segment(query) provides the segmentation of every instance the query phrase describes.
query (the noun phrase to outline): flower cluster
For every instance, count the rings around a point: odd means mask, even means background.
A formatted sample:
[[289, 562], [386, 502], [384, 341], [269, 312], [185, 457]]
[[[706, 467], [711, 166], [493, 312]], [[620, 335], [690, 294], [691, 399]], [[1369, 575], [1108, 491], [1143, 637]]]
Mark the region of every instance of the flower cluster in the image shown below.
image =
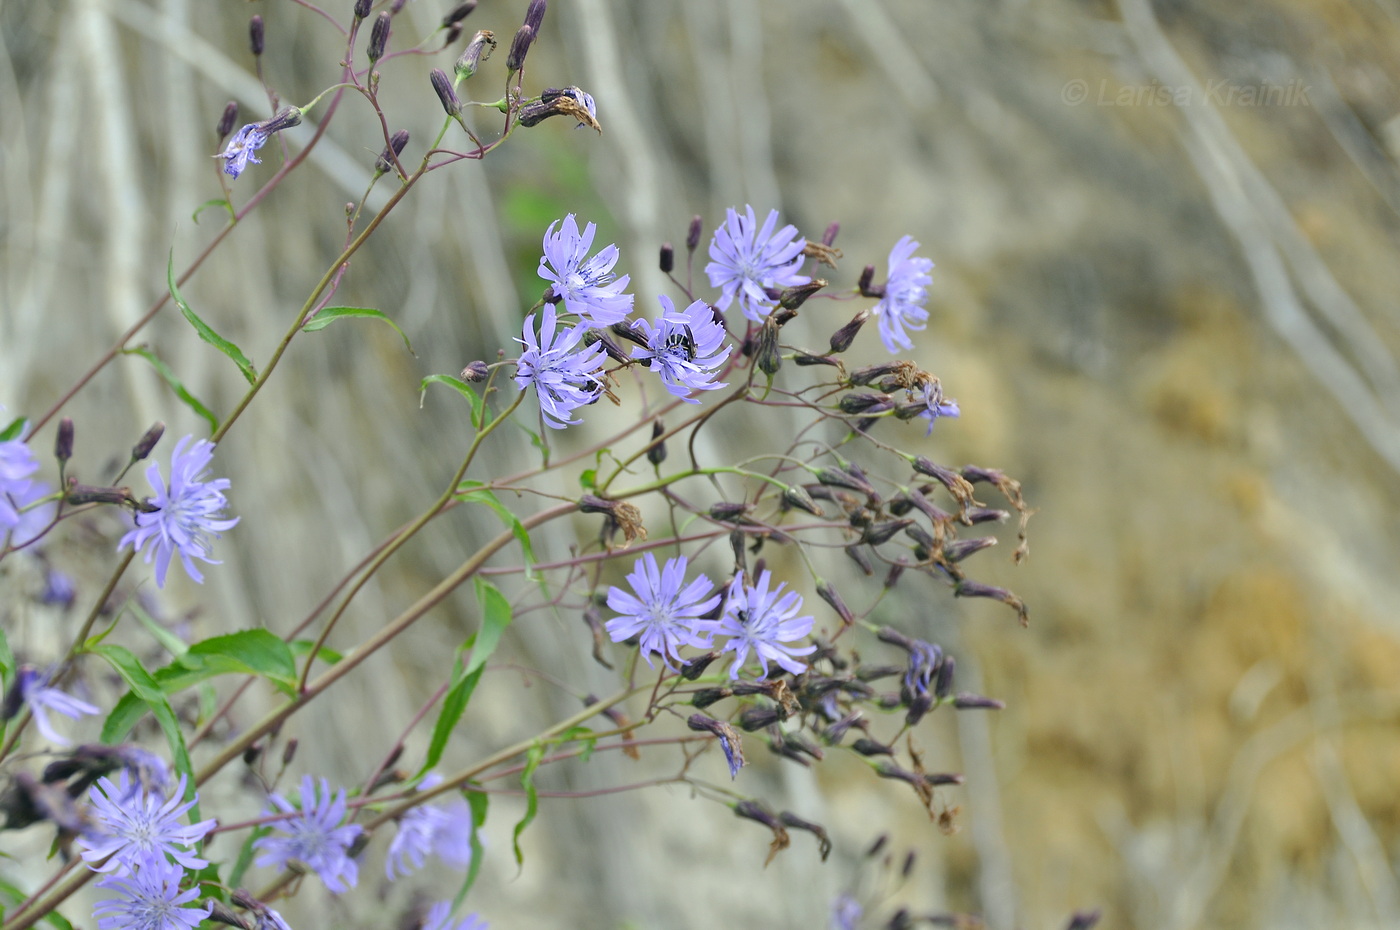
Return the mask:
[[890, 252], [888, 260], [888, 281], [883, 287], [884, 293], [874, 311], [878, 316], [880, 334], [887, 350], [892, 353], [913, 349], [913, 344], [905, 330], [924, 330], [929, 313], [923, 306], [927, 299], [927, 286], [933, 281], [929, 272], [933, 266], [932, 260], [912, 255], [919, 247], [919, 243], [907, 235], [899, 240]]
[[716, 231], [709, 248], [711, 261], [705, 269], [711, 285], [722, 290], [717, 306], [724, 310], [737, 298], [742, 311], [748, 319], [759, 323], [777, 303], [766, 291], [810, 283], [810, 278], [797, 274], [804, 261], [805, 240], [797, 236], [797, 228], [791, 224], [777, 230], [778, 210], [771, 210], [760, 229], [752, 206], [746, 206], [743, 216], [730, 207], [725, 223]]
[[[435, 854], [451, 867], [460, 871], [468, 868], [472, 858], [471, 841], [474, 830], [473, 816], [469, 806], [462, 798], [458, 797], [444, 805], [423, 804], [410, 809], [398, 821], [396, 834], [390, 845], [386, 862], [386, 876], [391, 880], [421, 868], [429, 854]], [[429, 789], [441, 783], [441, 776], [431, 775], [419, 782], [419, 790]]]
[[356, 824], [342, 825], [347, 811], [346, 793], [343, 788], [333, 794], [326, 779], [321, 779], [319, 790], [311, 776], [306, 774], [301, 781], [300, 809], [278, 794], [272, 794], [268, 800], [279, 812], [290, 816], [275, 823], [274, 828], [280, 835], [261, 836], [253, 845], [261, 853], [254, 863], [259, 866], [273, 865], [285, 869], [293, 860], [315, 872], [330, 891], [340, 894], [358, 883], [358, 866], [348, 853], [351, 845], [364, 831]]
[[554, 306], [545, 305], [538, 336], [535, 331], [533, 313], [525, 319], [523, 343], [525, 350], [517, 361], [516, 385], [523, 391], [532, 384], [536, 389], [544, 422], [551, 428], [560, 429], [578, 421], [570, 417], [573, 410], [597, 401], [604, 388], [600, 373], [605, 350], [601, 342], [575, 351], [589, 327], [583, 323], [561, 330]]

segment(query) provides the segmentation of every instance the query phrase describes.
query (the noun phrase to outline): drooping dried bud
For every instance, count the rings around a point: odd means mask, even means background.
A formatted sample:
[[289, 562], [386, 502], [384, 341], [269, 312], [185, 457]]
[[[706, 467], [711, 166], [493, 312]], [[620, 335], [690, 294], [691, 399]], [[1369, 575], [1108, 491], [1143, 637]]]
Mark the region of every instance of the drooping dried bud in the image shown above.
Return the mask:
[[408, 130], [399, 130], [392, 134], [389, 144], [377, 158], [375, 164], [375, 172], [377, 177], [394, 170], [395, 160], [402, 152], [410, 138]]
[[703, 221], [701, 216], [695, 214], [690, 222], [687, 234], [686, 245], [688, 251], [693, 253], [696, 249], [700, 241], [703, 229]]
[[[770, 319], [780, 328], [798, 317], [797, 309], [783, 308], [780, 307], [772, 312], [768, 319]], [[780, 291], [779, 296], [782, 296]]]
[[543, 19], [545, 15], [547, 5], [546, 0], [531, 0], [526, 13], [524, 21], [524, 25], [529, 27], [534, 33], [538, 34]]
[[250, 18], [249, 27], [250, 49], [253, 56], [258, 57], [263, 53], [265, 45], [265, 29], [262, 15], [255, 15]]
[[670, 242], [664, 242], [660, 249], [659, 264], [661, 272], [665, 274], [670, 274], [674, 268], [674, 249]]
[[979, 508], [975, 507], [966, 509], [959, 517], [959, 521], [967, 525], [974, 525], [991, 522], [1004, 522], [1011, 516], [1007, 511], [991, 508]]
[[836, 359], [828, 356], [817, 355], [803, 351], [799, 351], [794, 354], [793, 362], [800, 367], [820, 366], [839, 367], [841, 363]]
[[54, 453], [56, 459], [61, 463], [65, 463], [72, 457], [74, 445], [74, 435], [75, 431], [74, 424], [71, 418], [63, 417], [60, 422], [57, 430]]
[[884, 294], [884, 289], [873, 286], [873, 280], [876, 269], [874, 265], [867, 265], [863, 269], [858, 281], [858, 289], [860, 294], [865, 297], [883, 298]]
[[868, 308], [856, 313], [852, 320], [836, 331], [830, 338], [830, 346], [833, 353], [842, 353], [850, 348], [859, 332], [870, 317], [870, 312]]
[[239, 107], [236, 101], [230, 101], [226, 105], [216, 127], [216, 133], [221, 144], [227, 137], [237, 122], [239, 113]]
[[459, 3], [448, 13], [443, 17], [442, 26], [449, 28], [459, 23], [467, 17], [478, 5], [479, 0], [465, 0], [465, 2]]
[[913, 651], [916, 641], [892, 627], [886, 626], [877, 631], [877, 639], [886, 643], [897, 646], [907, 651]]
[[372, 64], [381, 59], [385, 53], [391, 29], [391, 14], [387, 11], [382, 11], [376, 18], [372, 27], [370, 39], [367, 48], [367, 53], [369, 60]]
[[434, 68], [430, 74], [430, 80], [446, 114], [452, 117], [456, 117], [460, 114], [462, 106], [453, 88], [451, 80], [442, 69]]
[[737, 777], [737, 772], [746, 762], [742, 749], [741, 739], [737, 731], [727, 723], [707, 717], [701, 714], [693, 714], [687, 719], [687, 724], [690, 729], [702, 732], [709, 732], [719, 740], [731, 773], [731, 778]]
[[356, 20], [362, 20], [368, 15], [372, 7], [372, 0], [355, 0], [353, 7], [353, 13]]
[[490, 55], [495, 49], [497, 44], [492, 31], [482, 30], [476, 33], [454, 65], [454, 70], [458, 80], [467, 80], [474, 75], [482, 63], [489, 59]]
[[943, 549], [943, 558], [950, 563], [957, 563], [983, 549], [996, 545], [999, 541], [994, 537], [981, 537], [972, 539], [956, 540], [946, 543]]
[[[65, 502], [74, 506], [92, 503], [99, 503], [120, 505], [137, 503], [133, 497], [129, 488], [123, 487], [96, 487], [79, 484], [71, 480], [65, 491]], [[137, 507], [146, 512], [154, 511], [155, 507]]]
[[953, 705], [956, 709], [982, 709], [1001, 710], [1005, 708], [1005, 702], [969, 692], [959, 692], [954, 696]]
[[909, 518], [873, 523], [866, 529], [861, 541], [873, 546], [881, 545], [890, 540], [896, 534], [913, 524], [913, 520]]
[[872, 576], [874, 573], [873, 565], [863, 545], [850, 545], [845, 547], [845, 552], [862, 570], [866, 576]]
[[1022, 626], [1028, 625], [1029, 620], [1027, 607], [1021, 599], [1009, 590], [964, 579], [955, 586], [953, 594], [957, 597], [983, 597], [1000, 601], [1015, 610]]
[[461, 375], [462, 380], [474, 383], [479, 383], [485, 381], [489, 376], [490, 372], [489, 367], [485, 361], [477, 360], [472, 362], [462, 370]]
[[854, 622], [854, 616], [835, 588], [823, 580], [817, 585], [816, 589], [819, 596], [830, 605], [840, 618], [844, 627], [849, 626]]
[[795, 310], [802, 306], [813, 294], [827, 286], [827, 280], [816, 278], [806, 284], [799, 285], [785, 289], [781, 293], [779, 299], [779, 307], [786, 310]]
[[527, 25], [522, 25], [513, 38], [506, 62], [508, 72], [513, 74], [519, 71], [522, 67], [529, 49], [535, 38], [535, 32]]
[[832, 848], [831, 840], [826, 830], [820, 825], [801, 818], [787, 811], [783, 811], [779, 813], [779, 821], [787, 827], [812, 833], [818, 838], [821, 860], [826, 860]]
[[973, 501], [973, 487], [969, 482], [954, 470], [933, 462], [924, 456], [916, 456], [912, 463], [914, 470], [919, 473], [933, 478], [941, 483], [961, 505], [970, 505]]
[[665, 460], [667, 456], [666, 443], [661, 439], [665, 432], [665, 427], [661, 419], [656, 419], [653, 424], [651, 443], [646, 450], [646, 457], [653, 466], [660, 466]]
[[844, 488], [868, 495], [874, 495], [875, 491], [872, 485], [862, 477], [857, 475], [849, 468], [825, 467], [815, 471], [815, 476], [820, 484], [824, 485]]
[[764, 321], [758, 332], [755, 342], [753, 356], [757, 367], [767, 375], [771, 377], [781, 368], [782, 362], [778, 341], [779, 337], [779, 330], [777, 324], [770, 315]]

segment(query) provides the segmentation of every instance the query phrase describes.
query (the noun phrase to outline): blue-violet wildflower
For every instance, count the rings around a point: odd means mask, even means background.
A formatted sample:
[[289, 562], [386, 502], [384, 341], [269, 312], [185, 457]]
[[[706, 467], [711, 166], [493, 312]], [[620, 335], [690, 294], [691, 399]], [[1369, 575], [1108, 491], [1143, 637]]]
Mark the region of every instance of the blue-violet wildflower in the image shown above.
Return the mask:
[[784, 582], [770, 591], [771, 571], [763, 570], [755, 586], [746, 584], [742, 573], [736, 575], [729, 588], [727, 601], [716, 630], [717, 634], [733, 637], [723, 646], [723, 651], [735, 651], [736, 658], [730, 670], [731, 678], [737, 679], [750, 651], [754, 651], [762, 668], [761, 678], [766, 678], [770, 659], [792, 674], [800, 674], [807, 666], [795, 658], [816, 651], [814, 645], [796, 647], [781, 645], [799, 640], [810, 633], [814, 624], [813, 616], [798, 616], [802, 606], [802, 597], [794, 591], [783, 592]]
[[607, 600], [609, 608], [621, 615], [608, 621], [604, 626], [614, 642], [620, 642], [639, 635], [641, 653], [651, 667], [653, 653], [660, 654], [667, 668], [676, 669], [675, 663], [686, 664], [677, 651], [683, 645], [704, 648], [710, 646], [710, 622], [699, 619], [719, 603], [720, 595], [711, 595], [714, 585], [703, 573], [689, 584], [685, 584], [687, 560], [683, 555], [667, 561], [664, 568], [659, 569], [654, 555], [646, 551], [636, 562], [627, 579], [635, 594], [630, 594], [615, 586], [609, 588]]
[[[397, 821], [397, 832], [391, 843], [386, 860], [386, 873], [390, 881], [422, 867], [428, 854], [436, 854], [450, 866], [460, 871], [467, 869], [471, 861], [471, 839], [474, 829], [473, 814], [465, 800], [458, 796], [444, 805], [423, 804], [408, 811]], [[429, 775], [418, 784], [419, 791], [433, 788], [443, 780], [439, 775]]]
[[546, 425], [557, 430], [579, 421], [569, 418], [572, 411], [595, 401], [604, 389], [600, 374], [606, 350], [601, 342], [574, 352], [588, 327], [582, 323], [560, 331], [554, 306], [547, 305], [543, 308], [539, 336], [535, 334], [533, 313], [526, 318], [521, 342], [526, 347], [517, 362], [516, 384], [522, 391], [534, 384]]
[[929, 271], [935, 266], [931, 259], [913, 256], [913, 252], [919, 248], [919, 243], [906, 235], [895, 244], [888, 257], [888, 280], [884, 287], [884, 295], [875, 308], [881, 337], [887, 350], [892, 353], [913, 349], [913, 344], [904, 330], [924, 330], [929, 313], [922, 305], [927, 301], [927, 286], [933, 281]]
[[0, 548], [4, 547], [8, 533], [10, 545], [19, 546], [31, 541], [48, 526], [52, 519], [54, 508], [53, 503], [37, 507], [30, 506], [50, 493], [49, 484], [31, 479], [31, 475], [40, 468], [39, 460], [24, 440], [14, 439], [0, 443]]
[[424, 919], [421, 930], [488, 930], [488, 924], [475, 913], [468, 914], [461, 922], [454, 925], [452, 921], [452, 901], [443, 901], [435, 904], [430, 909]]
[[805, 238], [797, 237], [797, 227], [788, 225], [774, 233], [779, 215], [777, 210], [771, 210], [760, 230], [752, 206], [746, 206], [744, 216], [730, 207], [725, 223], [718, 227], [708, 248], [712, 261], [705, 267], [711, 285], [722, 289], [718, 307], [725, 310], [737, 295], [744, 316], [758, 323], [769, 313], [776, 302], [767, 295], [766, 288], [779, 289], [809, 283], [810, 278], [797, 274], [804, 261]]
[[80, 857], [95, 871], [122, 874], [166, 861], [166, 854], [185, 869], [200, 869], [209, 863], [188, 851], [214, 827], [215, 820], [185, 826], [179, 820], [197, 802], [197, 797], [182, 803], [186, 785], [184, 774], [169, 799], [145, 790], [129, 778], [127, 770], [122, 769], [118, 784], [104, 776], [89, 790], [93, 827], [79, 839], [84, 849]]
[[135, 515], [136, 528], [124, 534], [118, 548], [131, 544], [137, 552], [151, 544], [145, 555], [146, 564], [155, 559], [157, 587], [163, 587], [172, 556], [178, 552], [189, 578], [202, 584], [203, 577], [193, 561], [198, 559], [209, 564], [221, 564], [209, 557], [209, 536], [216, 537], [234, 526], [241, 518], [221, 519], [228, 502], [223, 492], [231, 486], [228, 479], [207, 480], [207, 472], [215, 446], [207, 440], [199, 440], [190, 445], [193, 436], [186, 436], [178, 442], [172, 454], [169, 483], [164, 482], [157, 463], [147, 469], [147, 478], [156, 493], [151, 502], [159, 510]]
[[863, 909], [859, 902], [849, 894], [843, 893], [832, 902], [830, 930], [858, 930], [863, 913]]
[[330, 891], [339, 894], [356, 885], [358, 877], [357, 865], [346, 852], [363, 830], [356, 824], [341, 825], [347, 810], [346, 793], [343, 788], [333, 794], [326, 779], [321, 779], [319, 795], [312, 776], [306, 775], [301, 781], [300, 810], [280, 795], [272, 794], [268, 800], [282, 813], [294, 815], [273, 825], [286, 836], [265, 836], [255, 841], [254, 847], [262, 852], [254, 864], [260, 866], [273, 865], [285, 868], [290, 861], [297, 860], [316, 872]]
[[641, 318], [635, 323], [646, 339], [648, 345], [633, 347], [632, 357], [649, 363], [650, 369], [660, 375], [669, 393], [692, 403], [699, 403], [698, 399], [689, 396], [692, 391], [718, 389], [727, 385], [713, 380], [733, 347], [724, 346], [726, 332], [707, 303], [697, 300], [682, 311], [677, 311], [669, 298], [662, 295], [658, 297], [664, 309], [654, 326]]
[[183, 907], [201, 896], [198, 884], [182, 892], [179, 885], [185, 871], [177, 865], [157, 859], [129, 876], [113, 876], [98, 882], [97, 887], [115, 891], [116, 895], [100, 901], [94, 909], [98, 930], [193, 930], [211, 913], [212, 905], [207, 904], [201, 907]]
[[298, 125], [301, 121], [302, 111], [294, 107], [286, 107], [267, 120], [245, 125], [231, 138], [224, 151], [213, 157], [225, 159], [224, 172], [234, 178], [239, 177], [249, 163], [262, 164], [254, 153], [264, 145], [275, 132]]
[[943, 397], [940, 390], [932, 384], [924, 384], [921, 401], [925, 408], [916, 417], [928, 420], [927, 435], [931, 433], [935, 423], [940, 417], [957, 418], [961, 415], [958, 403], [955, 399]]
[[581, 235], [574, 214], [569, 214], [561, 221], [552, 222], [544, 236], [542, 257], [538, 269], [539, 276], [554, 283], [552, 289], [554, 297], [563, 301], [566, 310], [600, 327], [625, 320], [633, 305], [633, 296], [624, 292], [630, 280], [628, 274], [616, 279], [612, 271], [618, 260], [619, 250], [615, 244], [608, 245], [591, 258], [586, 258], [596, 232], [596, 224], [589, 222]]
[[77, 720], [80, 716], [97, 714], [101, 711], [97, 706], [69, 695], [57, 688], [49, 685], [54, 672], [42, 672], [31, 666], [21, 666], [18, 671], [17, 682], [21, 699], [28, 707], [35, 723], [41, 734], [52, 743], [63, 746], [70, 745], [71, 741], [57, 733], [51, 725], [48, 715], [50, 711]]

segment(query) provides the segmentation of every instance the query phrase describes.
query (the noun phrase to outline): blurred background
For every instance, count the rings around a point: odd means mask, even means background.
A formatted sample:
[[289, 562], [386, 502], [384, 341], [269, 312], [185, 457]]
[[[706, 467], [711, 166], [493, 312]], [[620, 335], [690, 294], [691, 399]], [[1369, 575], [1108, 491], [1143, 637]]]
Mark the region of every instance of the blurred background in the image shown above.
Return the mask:
[[[908, 233], [936, 263], [931, 322], [915, 354], [963, 408], [912, 449], [945, 463], [996, 466], [1019, 478], [1034, 508], [1029, 561], [1013, 568], [1007, 544], [983, 559], [980, 580], [1015, 588], [1032, 608], [1028, 630], [1001, 606], [963, 603], [906, 579], [875, 617], [952, 651], [963, 686], [1007, 701], [1000, 714], [935, 714], [919, 733], [932, 769], [966, 772], [967, 787], [946, 793], [958, 830], [947, 836], [900, 787], [836, 765], [812, 772], [755, 755], [739, 786], [830, 827], [837, 849], [825, 864], [801, 836], [764, 871], [767, 834], [675, 788], [544, 804], [518, 874], [509, 849], [520, 798], [494, 797], [487, 860], [473, 903], [497, 927], [821, 926], [836, 894], [856, 888], [876, 914], [891, 883], [860, 856], [877, 828], [919, 861], [891, 902], [980, 913], [992, 928], [1057, 928], [1075, 908], [1103, 907], [1107, 928], [1400, 927], [1400, 629], [1396, 506], [1400, 493], [1400, 261], [1400, 4], [1392, 0], [710, 0], [553, 0], [527, 68], [526, 91], [577, 83], [596, 97], [602, 136], [553, 120], [520, 134], [495, 158], [434, 173], [390, 219], [342, 284], [336, 303], [382, 308], [406, 329], [417, 358], [387, 328], [346, 322], [296, 344], [270, 388], [219, 452], [242, 524], [222, 541], [205, 589], [167, 588], [164, 613], [204, 635], [257, 624], [287, 630], [363, 552], [436, 496], [466, 444], [460, 399], [434, 391], [419, 409], [418, 379], [506, 349], [543, 284], [535, 275], [542, 229], [567, 211], [600, 224], [599, 242], [617, 241], [643, 310], [665, 289], [654, 255], [701, 213], [708, 234], [727, 206], [777, 207], [811, 239], [838, 220], [844, 261], [826, 277], [843, 289]], [[163, 290], [167, 253], [181, 269], [218, 231], [216, 170], [214, 124], [230, 98], [250, 121], [272, 112], [246, 42], [249, 15], [267, 20], [262, 76], [284, 101], [304, 103], [336, 79], [344, 42], [310, 9], [282, 0], [0, 2], [0, 400], [11, 414], [40, 415]], [[383, 138], [369, 108], [348, 98], [306, 167], [268, 197], [184, 290], [203, 317], [261, 362], [341, 244], [345, 203], [362, 197]], [[477, 616], [468, 591], [416, 629], [410, 643], [361, 672], [361, 687], [305, 716], [294, 770], [361, 779], [428, 693]], [[78, 422], [78, 475], [96, 479], [157, 418], [176, 436], [202, 428], [142, 360], [111, 364], [63, 411]], [[118, 524], [94, 520], [44, 556], [81, 580], [74, 611], [30, 602], [39, 575], [6, 560], [6, 625], [42, 659], [69, 634], [111, 566]], [[449, 519], [363, 593], [337, 643], [376, 628], [500, 526], [489, 515]], [[573, 697], [504, 671], [491, 675], [464, 722], [460, 761], [528, 735], [530, 722], [574, 712]], [[606, 685], [578, 617], [538, 613], [514, 624], [511, 654], [589, 691]], [[141, 335], [207, 404], [225, 413], [242, 393], [238, 374], [167, 310]], [[405, 162], [417, 160], [442, 118], [426, 76], [457, 49], [386, 63], [380, 88], [391, 127], [411, 130]], [[407, 893], [382, 882], [374, 854], [350, 900], [305, 898], [302, 926], [382, 926]], [[588, 767], [550, 774], [559, 789], [639, 781], [671, 764], [598, 757]], [[464, 25], [509, 39], [524, 13], [524, 0], [484, 0]], [[448, 3], [414, 0], [396, 21], [391, 50], [433, 32]], [[854, 305], [808, 306], [793, 332], [820, 346]], [[281, 155], [274, 144], [233, 188], [240, 205], [270, 177]], [[482, 100], [498, 96], [505, 48], [466, 89]], [[529, 444], [513, 435], [496, 447], [489, 468], [517, 468]], [[259, 799], [229, 779], [219, 789], [255, 813]], [[871, 331], [851, 354], [872, 362], [885, 356]], [[599, 406], [587, 418], [601, 436], [618, 415]], [[294, 153], [311, 137], [309, 124], [282, 137]], [[716, 443], [743, 449], [742, 430]]]

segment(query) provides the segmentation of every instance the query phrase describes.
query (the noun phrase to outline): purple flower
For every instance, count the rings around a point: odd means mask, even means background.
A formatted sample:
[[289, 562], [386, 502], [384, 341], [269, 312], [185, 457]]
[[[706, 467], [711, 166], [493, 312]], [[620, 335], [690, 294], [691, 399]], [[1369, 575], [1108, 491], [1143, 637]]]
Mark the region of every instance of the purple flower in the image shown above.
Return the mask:
[[294, 107], [286, 107], [269, 119], [245, 125], [231, 138], [224, 151], [213, 157], [225, 159], [224, 172], [235, 179], [246, 169], [249, 163], [262, 164], [253, 153], [262, 147], [275, 132], [300, 124], [302, 112]]
[[570, 418], [571, 411], [595, 401], [604, 389], [600, 374], [606, 350], [601, 342], [574, 352], [588, 326], [581, 323], [560, 333], [555, 308], [551, 305], [545, 305], [538, 339], [535, 334], [533, 313], [526, 317], [522, 341], [525, 350], [517, 361], [516, 385], [522, 390], [533, 384], [536, 388], [545, 424], [559, 430], [579, 421]]
[[553, 283], [553, 295], [564, 302], [566, 310], [598, 326], [605, 326], [624, 320], [633, 307], [633, 296], [623, 292], [631, 279], [627, 274], [615, 280], [612, 270], [618, 260], [620, 250], [612, 243], [591, 258], [585, 258], [596, 234], [596, 223], [588, 223], [581, 236], [573, 213], [565, 217], [557, 234], [555, 230], [561, 221], [552, 222], [543, 239], [544, 253], [538, 269], [539, 276]]
[[0, 547], [4, 545], [6, 533], [10, 535], [9, 544], [18, 546], [31, 541], [48, 526], [52, 519], [55, 505], [51, 503], [35, 507], [29, 507], [50, 493], [50, 486], [29, 477], [40, 468], [38, 459], [24, 441], [16, 439], [0, 442]]
[[58, 734], [51, 725], [47, 714], [51, 711], [73, 719], [99, 713], [98, 707], [67, 694], [55, 687], [48, 686], [54, 672], [41, 672], [31, 666], [21, 666], [18, 671], [17, 682], [20, 698], [29, 708], [34, 721], [41, 734], [52, 743], [64, 746], [70, 745], [71, 741]]
[[321, 779], [319, 797], [312, 777], [306, 774], [301, 783], [300, 810], [280, 795], [272, 794], [268, 800], [282, 813], [296, 815], [274, 824], [275, 829], [288, 835], [260, 837], [253, 846], [263, 852], [255, 862], [257, 866], [274, 865], [285, 868], [291, 860], [297, 860], [316, 872], [328, 889], [335, 893], [341, 893], [357, 884], [358, 866], [347, 854], [348, 848], [363, 831], [357, 824], [341, 825], [347, 811], [346, 794], [343, 788], [333, 795], [325, 778]]
[[960, 409], [957, 400], [942, 397], [941, 391], [934, 384], [924, 384], [921, 401], [925, 409], [917, 414], [917, 418], [927, 419], [928, 425], [925, 436], [930, 435], [937, 419], [944, 417], [956, 418], [960, 416]]
[[203, 839], [216, 823], [213, 819], [187, 826], [178, 823], [180, 819], [196, 802], [197, 798], [181, 803], [187, 782], [183, 774], [169, 800], [143, 790], [139, 784], [133, 784], [123, 768], [119, 785], [104, 777], [89, 791], [93, 828], [81, 837], [82, 859], [95, 871], [122, 874], [139, 869], [146, 870], [156, 863], [165, 864], [167, 854], [183, 868], [198, 869], [209, 863], [188, 850]]
[[172, 556], [178, 552], [189, 578], [201, 584], [204, 578], [193, 561], [198, 559], [210, 564], [221, 564], [209, 557], [209, 536], [216, 537], [236, 524], [240, 518], [220, 519], [228, 502], [223, 492], [231, 486], [228, 479], [206, 480], [206, 472], [214, 451], [214, 444], [206, 440], [198, 440], [186, 450], [193, 436], [186, 436], [177, 443], [171, 458], [171, 476], [168, 485], [162, 480], [159, 465], [153, 464], [147, 469], [147, 478], [157, 495], [149, 501], [159, 509], [150, 513], [138, 512], [135, 516], [136, 528], [122, 536], [118, 549], [130, 544], [139, 552], [152, 542], [144, 557], [147, 565], [155, 558], [157, 587], [163, 587]]
[[725, 310], [737, 295], [744, 315], [754, 322], [762, 321], [776, 303], [765, 294], [767, 288], [782, 288], [808, 283], [810, 278], [797, 274], [804, 260], [805, 239], [798, 237], [796, 227], [788, 225], [774, 233], [779, 213], [773, 209], [759, 230], [754, 209], [746, 205], [746, 214], [741, 216], [732, 208], [728, 209], [726, 222], [717, 228], [709, 247], [711, 260], [706, 269], [711, 285], [722, 289], [718, 307]]
[[115, 891], [116, 895], [100, 901], [93, 911], [99, 930], [191, 930], [203, 921], [213, 909], [208, 903], [202, 907], [182, 907], [200, 896], [198, 884], [181, 893], [179, 886], [184, 871], [177, 865], [157, 858], [130, 876], [113, 876], [98, 882], [97, 887]]
[[692, 391], [717, 389], [727, 385], [713, 381], [717, 371], [727, 358], [732, 347], [722, 346], [727, 333], [705, 301], [696, 300], [683, 311], [677, 311], [669, 298], [663, 295], [659, 299], [664, 310], [654, 326], [639, 318], [636, 325], [646, 337], [647, 345], [633, 347], [633, 358], [650, 362], [650, 369], [660, 375], [669, 393], [692, 403], [699, 403], [698, 399], [688, 396]]
[[873, 311], [879, 318], [880, 334], [887, 350], [892, 353], [913, 348], [913, 344], [905, 332], [906, 328], [918, 331], [925, 328], [929, 312], [921, 306], [927, 299], [927, 286], [933, 281], [929, 272], [935, 265], [929, 258], [911, 257], [920, 244], [907, 235], [899, 240], [890, 252], [888, 262], [888, 280], [884, 287], [884, 295]]
[[660, 654], [666, 666], [674, 670], [674, 663], [686, 664], [677, 651], [682, 644], [705, 649], [710, 645], [710, 622], [699, 619], [720, 602], [719, 594], [711, 596], [714, 584], [703, 574], [685, 586], [687, 559], [683, 556], [668, 560], [664, 568], [659, 570], [653, 553], [647, 552], [637, 559], [627, 580], [636, 594], [630, 594], [615, 586], [609, 588], [607, 601], [609, 608], [621, 615], [604, 624], [613, 641], [620, 642], [639, 635], [641, 654], [652, 667], [651, 653]]
[[[471, 838], [475, 827], [470, 806], [459, 796], [452, 801], [442, 806], [426, 804], [410, 809], [397, 822], [398, 831], [390, 845], [386, 862], [386, 873], [390, 881], [422, 867], [428, 853], [434, 853], [456, 870], [465, 870], [471, 863]], [[419, 790], [431, 789], [442, 781], [441, 776], [431, 775], [418, 784]]]
[[462, 922], [454, 925], [452, 921], [452, 901], [443, 901], [433, 905], [425, 917], [422, 926], [422, 930], [488, 930], [488, 924], [475, 913], [467, 915]]
[[784, 583], [780, 583], [770, 592], [771, 571], [763, 570], [755, 586], [746, 585], [743, 574], [737, 574], [730, 586], [724, 611], [715, 633], [732, 637], [723, 647], [723, 651], [735, 651], [736, 658], [730, 670], [731, 678], [736, 679], [752, 648], [762, 667], [761, 679], [767, 677], [769, 660], [796, 675], [805, 670], [806, 665], [793, 657], [815, 652], [815, 646], [792, 647], [780, 645], [798, 640], [808, 635], [814, 624], [813, 616], [797, 616], [802, 606], [802, 597], [794, 591], [783, 593]]
[[863, 908], [855, 898], [848, 894], [843, 893], [832, 902], [830, 930], [858, 930], [863, 913]]

